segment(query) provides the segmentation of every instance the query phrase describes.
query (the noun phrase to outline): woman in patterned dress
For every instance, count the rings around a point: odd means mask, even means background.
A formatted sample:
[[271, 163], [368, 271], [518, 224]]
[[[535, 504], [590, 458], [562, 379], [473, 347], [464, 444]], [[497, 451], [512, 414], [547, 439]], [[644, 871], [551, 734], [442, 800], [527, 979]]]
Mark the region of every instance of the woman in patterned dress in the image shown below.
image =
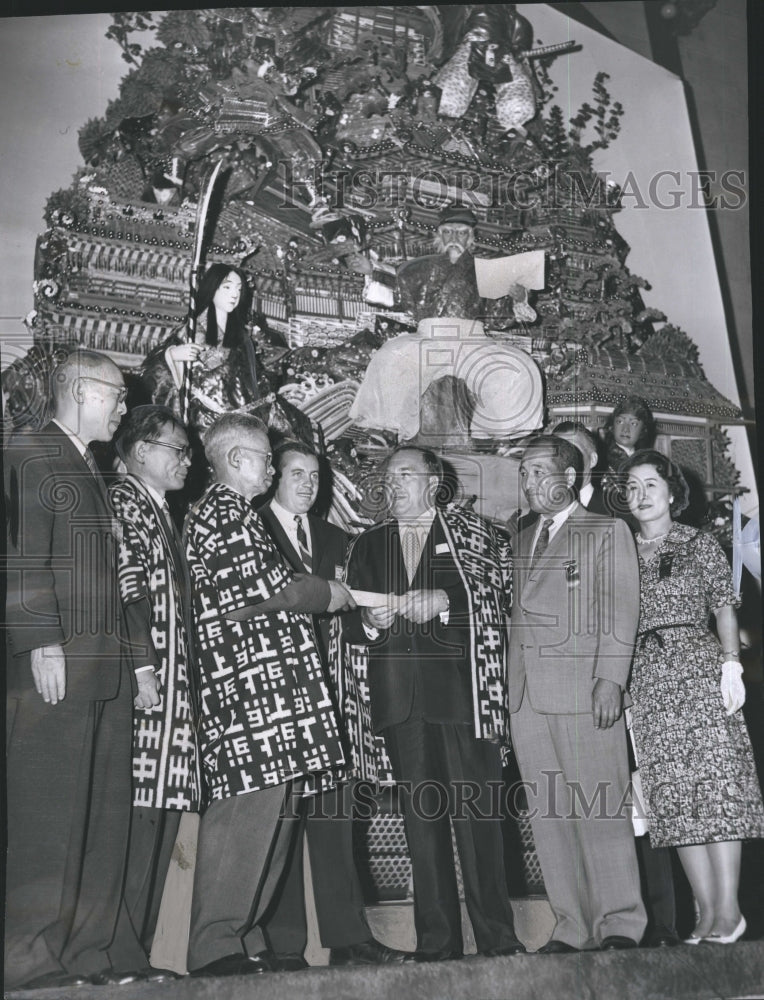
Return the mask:
[[[748, 733], [740, 710], [745, 699], [735, 608], [738, 602], [732, 588], [730, 566], [715, 538], [671, 519], [687, 506], [689, 490], [681, 472], [669, 459], [655, 451], [643, 450], [632, 455], [620, 468], [626, 477], [628, 504], [640, 527], [637, 536], [640, 561], [640, 622], [631, 680], [632, 730], [645, 795], [651, 846], [676, 846], [698, 906], [698, 921], [688, 943], [703, 941], [730, 943], [741, 936], [747, 926], [737, 903], [742, 838], [764, 837], [764, 809]], [[718, 639], [708, 627], [713, 614]]]

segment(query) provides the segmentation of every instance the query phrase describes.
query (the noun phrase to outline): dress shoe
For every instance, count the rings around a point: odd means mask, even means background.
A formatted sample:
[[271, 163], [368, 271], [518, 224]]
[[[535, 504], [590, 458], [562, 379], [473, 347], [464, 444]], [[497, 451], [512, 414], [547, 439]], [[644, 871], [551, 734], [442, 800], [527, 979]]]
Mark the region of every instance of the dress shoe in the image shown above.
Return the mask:
[[684, 939], [682, 943], [689, 945], [697, 945], [705, 939], [692, 933], [688, 938]]
[[517, 941], [511, 944], [501, 947], [483, 950], [477, 953], [482, 956], [487, 957], [515, 956], [514, 955], [527, 953], [524, 945], [521, 942]]
[[309, 965], [305, 958], [300, 954], [292, 953], [293, 954], [276, 955], [277, 971], [284, 972], [291, 972], [300, 971], [309, 967]]
[[157, 983], [173, 981], [182, 978], [179, 974], [171, 970], [150, 967], [143, 971], [143, 978], [148, 982]]
[[717, 935], [711, 934], [702, 938], [702, 942], [716, 944], [730, 944], [736, 942], [745, 933], [747, 926], [745, 918], [741, 916], [739, 923], [733, 931], [728, 935]]
[[90, 980], [91, 984], [102, 986], [108, 985], [113, 986], [121, 986], [140, 981], [144, 981], [146, 977], [144, 972], [136, 970], [119, 971], [112, 969], [107, 969], [93, 975]]
[[213, 961], [197, 969], [190, 971], [190, 975], [196, 977], [221, 977], [225, 976], [259, 974], [277, 970], [277, 960], [271, 953], [263, 952], [255, 956], [247, 956], [242, 953], [229, 954]]
[[370, 965], [387, 964], [399, 964], [407, 960], [410, 953], [391, 948], [374, 939], [365, 942], [331, 949], [329, 962], [330, 966]]
[[664, 948], [676, 946], [681, 943], [678, 936], [669, 932], [651, 935], [644, 944], [643, 947], [652, 948]]
[[43, 974], [34, 978], [18, 987], [19, 990], [30, 990], [52, 988], [75, 988], [90, 984], [90, 978], [77, 974], [72, 974], [61, 970]]
[[600, 950], [604, 951], [633, 949], [638, 947], [637, 942], [629, 937], [618, 935], [611, 935], [604, 938], [600, 946]]
[[412, 962], [423, 963], [460, 960], [464, 957], [462, 951], [442, 950], [437, 952], [429, 952], [417, 951], [413, 953], [409, 953], [410, 957], [406, 958], [405, 961]]
[[580, 950], [575, 947], [559, 940], [551, 939], [543, 946], [537, 950], [536, 954], [542, 954], [546, 955], [553, 954], [564, 954], [577, 952]]

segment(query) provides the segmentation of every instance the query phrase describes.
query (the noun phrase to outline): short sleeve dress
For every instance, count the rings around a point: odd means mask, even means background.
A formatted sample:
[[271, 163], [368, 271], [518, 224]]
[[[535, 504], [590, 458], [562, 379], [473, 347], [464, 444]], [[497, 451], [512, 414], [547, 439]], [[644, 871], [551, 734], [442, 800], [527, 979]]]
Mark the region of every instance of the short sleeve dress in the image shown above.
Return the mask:
[[645, 798], [651, 846], [678, 846], [764, 837], [764, 808], [749, 738], [741, 710], [728, 717], [720, 693], [722, 650], [708, 623], [713, 612], [726, 605], [736, 605], [729, 564], [718, 542], [712, 536], [676, 523], [650, 560], [640, 559], [640, 621], [630, 688], [632, 699], [632, 730]]

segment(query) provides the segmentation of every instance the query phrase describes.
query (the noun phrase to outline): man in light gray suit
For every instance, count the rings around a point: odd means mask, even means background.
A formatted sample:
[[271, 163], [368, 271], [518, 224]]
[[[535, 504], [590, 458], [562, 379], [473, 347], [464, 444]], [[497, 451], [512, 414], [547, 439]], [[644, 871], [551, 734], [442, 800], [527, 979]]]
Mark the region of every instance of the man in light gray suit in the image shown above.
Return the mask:
[[576, 489], [582, 467], [582, 454], [569, 442], [549, 434], [528, 440], [520, 466], [520, 481], [531, 509], [541, 516], [518, 534], [510, 647], [509, 692], [512, 740], [528, 798], [533, 834], [556, 924], [551, 940], [540, 950], [546, 954], [594, 948], [610, 949], [636, 947], [647, 924], [626, 797], [630, 778], [622, 706], [640, 611], [637, 555], [627, 527], [622, 521], [590, 513], [578, 503]]

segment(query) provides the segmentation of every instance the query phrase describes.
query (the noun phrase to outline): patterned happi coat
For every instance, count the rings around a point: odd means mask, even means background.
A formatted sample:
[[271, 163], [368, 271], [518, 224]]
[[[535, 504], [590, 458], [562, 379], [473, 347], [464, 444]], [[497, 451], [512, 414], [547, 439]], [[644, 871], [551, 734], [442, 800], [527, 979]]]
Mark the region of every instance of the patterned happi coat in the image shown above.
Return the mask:
[[133, 732], [133, 782], [135, 806], [198, 811], [201, 798], [200, 762], [195, 733], [193, 705], [193, 655], [186, 626], [189, 619], [188, 594], [182, 550], [155, 501], [137, 478], [128, 476], [110, 487], [110, 496], [114, 512], [121, 526], [119, 558], [119, 581], [135, 668], [153, 664], [161, 686], [160, 705], [150, 709], [135, 709]]
[[187, 515], [184, 534], [188, 563], [192, 579], [194, 621], [201, 685], [200, 741], [205, 775], [211, 799], [222, 799], [279, 784], [295, 777], [338, 768], [344, 760], [336, 716], [322, 670], [310, 615], [291, 611], [261, 613], [242, 622], [228, 621], [226, 614], [265, 601], [283, 590], [292, 580], [292, 573], [275, 547], [262, 521], [244, 497], [222, 483], [213, 484]]
[[[512, 556], [509, 538], [472, 511], [450, 504], [446, 509], [436, 511], [451, 554], [459, 572], [468, 600], [470, 629], [469, 662], [471, 670], [472, 706], [472, 731], [476, 739], [499, 741], [505, 754], [509, 746], [508, 658], [508, 633], [512, 596]], [[349, 642], [343, 634], [342, 615], [332, 617], [329, 660], [350, 752], [348, 771], [352, 776], [382, 784], [393, 783], [392, 770], [382, 737], [374, 734], [371, 723], [368, 680], [368, 647]], [[354, 552], [352, 542], [346, 558], [345, 572]], [[366, 531], [380, 530], [379, 524]]]

